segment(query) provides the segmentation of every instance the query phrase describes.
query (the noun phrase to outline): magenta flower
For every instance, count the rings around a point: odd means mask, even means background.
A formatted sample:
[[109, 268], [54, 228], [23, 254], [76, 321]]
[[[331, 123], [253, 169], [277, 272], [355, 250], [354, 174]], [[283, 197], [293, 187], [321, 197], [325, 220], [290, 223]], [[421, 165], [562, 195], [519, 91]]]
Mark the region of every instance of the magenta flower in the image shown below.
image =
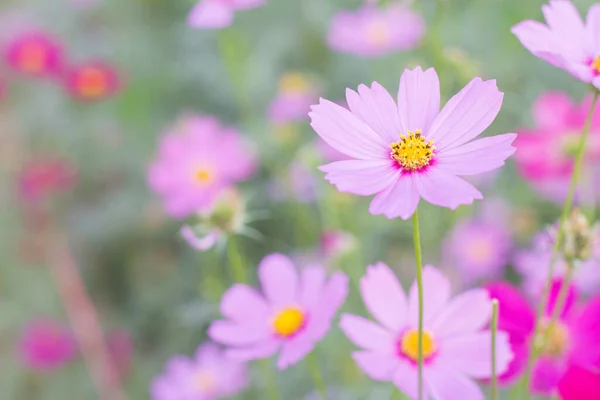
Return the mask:
[[561, 379], [561, 382], [558, 388], [561, 400], [593, 400], [600, 399], [600, 372], [594, 370], [572, 365], [565, 373]]
[[[533, 368], [531, 390], [536, 394], [547, 396], [561, 389], [566, 372], [573, 366], [585, 368], [600, 368], [600, 329], [600, 297], [596, 297], [580, 310], [576, 308], [576, 293], [572, 287], [569, 292], [566, 303], [558, 321], [549, 329], [549, 323], [560, 289], [561, 281], [556, 281], [552, 288], [550, 298], [541, 323], [541, 332], [549, 337]], [[510, 336], [510, 341], [515, 357], [508, 369], [500, 378], [501, 382], [509, 383], [513, 381], [524, 371], [532, 341], [539, 340], [534, 338], [535, 310], [515, 288], [503, 281], [487, 286], [490, 296], [499, 300], [499, 329], [506, 331]]]
[[42, 202], [50, 197], [55, 193], [68, 190], [75, 185], [77, 177], [77, 172], [73, 166], [61, 159], [48, 156], [44, 156], [25, 165], [18, 175], [17, 180], [19, 199], [27, 203], [35, 203]]
[[468, 204], [483, 197], [478, 190], [458, 176], [479, 174], [499, 168], [514, 151], [511, 144], [517, 135], [507, 134], [475, 140], [494, 120], [501, 107], [503, 95], [497, 88], [495, 81], [483, 81], [479, 78], [474, 79], [460, 92], [452, 98], [440, 112], [440, 92], [438, 76], [433, 68], [424, 72], [418, 66], [415, 70], [405, 70], [401, 78], [397, 104], [386, 90], [375, 81], [370, 88], [363, 85], [359, 86], [358, 93], [348, 89], [347, 96], [350, 111], [324, 99], [312, 108], [311, 116], [313, 129], [329, 144], [354, 159], [331, 163], [321, 167], [326, 179], [341, 191], [366, 196], [378, 194], [371, 203], [369, 211], [373, 214], [383, 214], [389, 218], [400, 217], [407, 220], [414, 213], [421, 197], [432, 204], [453, 209], [462, 204]]
[[283, 124], [305, 120], [312, 104], [318, 99], [317, 89], [313, 83], [305, 75], [295, 72], [291, 72], [284, 75], [280, 81], [278, 94], [268, 107], [267, 113], [271, 121], [276, 124]]
[[600, 28], [600, 5], [596, 4], [590, 7], [585, 24], [582, 20], [576, 8], [569, 0], [550, 0], [549, 5], [543, 5], [542, 9], [547, 25], [536, 21], [526, 20], [514, 26], [512, 31], [522, 43], [524, 47], [537, 57], [548, 62], [554, 66], [565, 70], [582, 81], [600, 88], [600, 39], [597, 32]]
[[41, 31], [29, 31], [23, 32], [12, 38], [4, 50], [4, 55], [5, 61], [9, 67], [16, 71], [33, 76], [45, 76], [56, 75], [60, 73], [63, 61], [63, 50], [61, 45], [51, 36]]
[[206, 29], [218, 29], [230, 26], [233, 22], [235, 12], [241, 10], [245, 10], [259, 7], [265, 5], [267, 0], [200, 0], [188, 15], [188, 25], [193, 28]]
[[503, 226], [493, 222], [480, 219], [460, 221], [443, 241], [443, 256], [444, 264], [456, 268], [461, 272], [461, 276], [467, 284], [482, 280], [500, 276], [503, 270], [508, 264], [512, 243], [509, 231]]
[[194, 357], [175, 356], [167, 364], [163, 374], [155, 378], [150, 389], [151, 400], [188, 400], [192, 399], [203, 400], [216, 400], [237, 394], [247, 386], [248, 381], [247, 370], [244, 363], [227, 358], [217, 346], [210, 342], [199, 347]]
[[294, 266], [289, 258], [280, 254], [271, 254], [263, 259], [257, 269], [263, 291], [262, 295], [244, 284], [236, 284], [226, 291], [221, 302], [221, 312], [228, 319], [214, 322], [210, 327], [208, 333], [213, 340], [228, 346], [227, 355], [236, 359], [251, 360], [269, 357], [279, 351], [277, 365], [278, 369], [284, 369], [305, 357], [328, 332], [332, 320], [346, 298], [348, 290], [348, 277], [341, 272], [336, 272], [327, 281], [325, 270], [319, 267], [307, 267], [298, 275]]
[[378, 57], [392, 52], [410, 49], [418, 45], [425, 31], [425, 24], [423, 18], [418, 14], [402, 5], [392, 5], [384, 9], [366, 3], [359, 11], [342, 11], [335, 15], [331, 23], [328, 35], [328, 42], [331, 48], [339, 52], [352, 54], [363, 57]]
[[[491, 377], [491, 332], [484, 329], [489, 326], [492, 309], [491, 299], [484, 289], [473, 289], [450, 300], [450, 282], [438, 270], [427, 265], [423, 270], [424, 316], [423, 349], [424, 358], [423, 375], [425, 399], [446, 400], [450, 392], [455, 399], [484, 400], [483, 392], [473, 380]], [[348, 338], [364, 350], [353, 352], [353, 357], [363, 371], [373, 379], [380, 381], [391, 381], [411, 398], [417, 398], [418, 322], [418, 295], [416, 282], [411, 288], [408, 298], [391, 269], [381, 262], [374, 266], [369, 266], [360, 283], [361, 293], [368, 310], [376, 319], [377, 323], [355, 315], [344, 314], [341, 319], [340, 326]], [[497, 370], [502, 374], [512, 358], [507, 333], [499, 331], [497, 338]]]
[[246, 147], [236, 130], [224, 127], [214, 118], [206, 116], [192, 116], [185, 119], [161, 138], [158, 157], [149, 167], [148, 179], [150, 187], [162, 197], [167, 212], [175, 218], [184, 218], [209, 206], [224, 188], [239, 181], [249, 178], [255, 170], [255, 157]]
[[64, 83], [65, 87], [72, 96], [83, 101], [95, 101], [104, 99], [112, 96], [120, 89], [121, 83], [116, 69], [110, 64], [104, 61], [89, 61], [76, 66], [71, 67], [65, 72]]
[[30, 369], [38, 371], [49, 371], [61, 367], [74, 359], [77, 353], [77, 347], [74, 339], [69, 330], [58, 322], [50, 319], [38, 319], [31, 322], [27, 325], [22, 333], [20, 341], [20, 354], [22, 362]]

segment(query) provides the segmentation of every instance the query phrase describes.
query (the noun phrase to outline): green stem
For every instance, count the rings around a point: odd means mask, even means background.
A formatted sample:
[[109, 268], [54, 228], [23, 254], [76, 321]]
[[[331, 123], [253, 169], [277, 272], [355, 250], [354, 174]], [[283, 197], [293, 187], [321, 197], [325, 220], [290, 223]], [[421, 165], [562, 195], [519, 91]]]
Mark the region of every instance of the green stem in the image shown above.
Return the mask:
[[418, 213], [416, 209], [413, 216], [413, 235], [415, 255], [416, 265], [416, 276], [418, 291], [418, 300], [419, 308], [418, 312], [419, 316], [418, 321], [418, 400], [423, 400], [423, 299], [422, 258], [420, 237]]
[[[550, 262], [547, 280], [545, 284], [537, 311], [536, 320], [536, 325], [534, 333], [534, 339], [539, 333], [540, 323], [544, 310], [549, 298], [550, 290], [554, 276], [554, 267], [559, 254], [559, 250], [564, 236], [563, 228], [564, 222], [571, 210], [576, 187], [580, 175], [585, 147], [592, 119], [597, 102], [599, 92], [595, 90], [589, 112], [579, 141], [568, 192], [565, 201], [559, 222], [558, 231], [555, 241]], [[537, 357], [537, 346], [531, 346], [530, 354], [528, 360], [525, 373], [520, 386], [525, 399], [530, 399], [530, 394], [527, 389], [529, 386], [533, 365]]]
[[491, 352], [491, 363], [492, 361], [491, 370], [491, 379], [490, 400], [498, 400], [498, 380], [496, 368], [496, 341], [497, 337], [498, 325], [499, 303], [497, 299], [493, 299], [492, 303], [491, 336], [492, 347]]
[[246, 277], [243, 259], [238, 247], [237, 242], [234, 235], [231, 235], [228, 239], [228, 257], [233, 277], [236, 282], [241, 283], [246, 283]]
[[560, 317], [564, 309], [569, 291], [575, 267], [572, 262], [569, 262], [567, 271], [561, 283], [561, 285], [556, 302], [554, 305], [549, 323], [542, 340], [539, 344], [538, 348], [543, 348], [547, 342], [551, 331], [553, 326]]
[[272, 368], [268, 359], [261, 360], [262, 372], [265, 379], [265, 385], [267, 389], [268, 396], [266, 397], [270, 400], [279, 400], [279, 393], [277, 388], [275, 375], [273, 373]]
[[308, 355], [307, 360], [307, 364], [312, 376], [315, 386], [315, 387], [320, 394], [323, 400], [328, 400], [327, 391], [325, 381], [319, 367], [319, 365], [314, 351]]

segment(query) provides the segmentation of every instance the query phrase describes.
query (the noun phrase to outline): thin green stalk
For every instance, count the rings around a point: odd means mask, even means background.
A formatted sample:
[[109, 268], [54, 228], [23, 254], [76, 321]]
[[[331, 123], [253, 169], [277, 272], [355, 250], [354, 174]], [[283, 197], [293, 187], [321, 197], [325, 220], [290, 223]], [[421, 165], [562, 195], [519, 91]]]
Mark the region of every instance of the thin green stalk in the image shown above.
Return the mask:
[[[563, 228], [564, 222], [571, 210], [576, 186], [580, 175], [585, 147], [592, 119], [597, 102], [599, 92], [595, 89], [592, 102], [578, 145], [575, 161], [568, 191], [559, 222], [557, 237], [556, 237], [550, 262], [547, 280], [545, 284], [537, 311], [534, 337], [538, 337], [541, 318], [543, 314], [545, 306], [548, 301], [550, 290], [554, 276], [554, 267], [557, 259], [564, 235]], [[533, 365], [537, 357], [537, 346], [531, 346], [530, 354], [528, 360], [524, 376], [521, 382], [521, 392], [526, 400], [531, 398], [528, 389], [532, 371]]]
[[312, 375], [313, 380], [315, 385], [315, 387], [320, 394], [323, 400], [328, 400], [326, 385], [317, 360], [315, 352], [314, 351], [308, 355], [307, 360], [307, 365]]
[[235, 236], [231, 235], [228, 239], [228, 257], [231, 269], [232, 274], [235, 281], [239, 283], [246, 283], [246, 275], [244, 266], [244, 262], [240, 251], [239, 250]]
[[564, 309], [569, 291], [575, 267], [572, 262], [569, 262], [567, 271], [563, 279], [558, 296], [556, 302], [552, 311], [551, 317], [541, 343], [540, 342], [540, 347], [543, 348], [547, 342], [551, 331], [553, 326], [560, 317]]
[[413, 216], [413, 235], [415, 255], [416, 265], [416, 276], [418, 291], [418, 300], [419, 308], [418, 312], [419, 316], [418, 321], [418, 400], [423, 400], [423, 303], [423, 299], [422, 258], [420, 237], [418, 213], [416, 209]]
[[265, 380], [265, 385], [267, 389], [268, 396], [266, 397], [270, 400], [279, 400], [280, 396], [277, 388], [276, 381], [275, 377], [272, 370], [272, 366], [270, 364], [269, 359], [261, 359], [262, 373]]
[[498, 327], [499, 303], [497, 299], [493, 299], [492, 303], [491, 336], [492, 347], [491, 352], [491, 363], [492, 361], [491, 370], [491, 379], [490, 400], [498, 400], [498, 379], [496, 367], [496, 343]]

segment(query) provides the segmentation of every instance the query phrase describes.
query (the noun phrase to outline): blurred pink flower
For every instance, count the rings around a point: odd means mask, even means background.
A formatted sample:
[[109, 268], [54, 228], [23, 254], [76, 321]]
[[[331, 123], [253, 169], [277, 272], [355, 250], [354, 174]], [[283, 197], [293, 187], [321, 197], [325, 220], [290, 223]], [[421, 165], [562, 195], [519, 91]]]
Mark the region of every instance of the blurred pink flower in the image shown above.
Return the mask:
[[40, 371], [50, 371], [58, 368], [73, 360], [77, 353], [77, 347], [74, 339], [68, 329], [58, 322], [50, 319], [36, 319], [27, 325], [21, 335], [20, 344], [20, 354], [22, 362], [30, 369]]
[[270, 254], [263, 259], [257, 269], [263, 291], [263, 295], [243, 284], [236, 284], [226, 291], [221, 302], [221, 312], [228, 320], [215, 321], [210, 327], [208, 333], [213, 340], [231, 347], [226, 352], [229, 357], [245, 360], [266, 358], [280, 351], [277, 363], [278, 369], [284, 369], [304, 358], [327, 333], [332, 320], [345, 300], [348, 292], [348, 277], [341, 272], [335, 272], [327, 282], [325, 270], [320, 267], [306, 267], [299, 276], [291, 260], [286, 256], [279, 254]]
[[586, 22], [583, 22], [576, 7], [570, 0], [550, 0], [549, 5], [543, 5], [542, 9], [547, 25], [536, 21], [528, 20], [521, 22], [513, 27], [512, 31], [522, 43], [524, 47], [534, 55], [556, 67], [563, 69], [582, 81], [600, 88], [600, 37], [598, 33], [600, 29], [600, 4], [593, 4], [588, 11]]
[[47, 76], [59, 74], [62, 67], [63, 59], [63, 48], [56, 40], [46, 33], [39, 31], [26, 31], [14, 36], [6, 45], [4, 52], [5, 63], [13, 70], [23, 73], [36, 76]]
[[188, 25], [193, 28], [208, 29], [218, 29], [230, 26], [233, 23], [235, 11], [244, 10], [260, 7], [266, 4], [267, 0], [200, 0], [188, 15]]
[[[492, 310], [492, 304], [487, 292], [482, 289], [473, 289], [450, 300], [450, 284], [447, 278], [436, 269], [427, 265], [423, 272], [424, 295], [423, 374], [425, 397], [437, 400], [447, 399], [450, 392], [454, 398], [483, 399], [483, 392], [473, 380], [491, 377], [491, 335], [489, 330], [484, 330], [489, 326]], [[344, 314], [339, 325], [348, 338], [363, 350], [354, 352], [353, 357], [363, 371], [373, 379], [380, 381], [391, 381], [412, 399], [417, 398], [418, 322], [418, 296], [416, 282], [411, 288], [408, 298], [391, 269], [381, 262], [374, 266], [369, 266], [360, 283], [361, 293], [366, 306], [377, 322], [349, 314]], [[496, 365], [498, 373], [504, 372], [512, 358], [507, 333], [500, 331], [497, 336]]]
[[112, 96], [119, 88], [120, 84], [117, 72], [111, 65], [103, 61], [91, 61], [69, 68], [65, 77], [65, 84], [69, 93], [80, 100], [92, 101], [99, 100]]
[[397, 51], [410, 49], [418, 45], [425, 31], [425, 23], [422, 16], [402, 5], [391, 5], [384, 9], [370, 4], [366, 4], [356, 11], [341, 11], [334, 16], [329, 30], [327, 39], [331, 48], [339, 52], [352, 54], [363, 57], [376, 57]]
[[336, 161], [347, 160], [351, 158], [328, 144], [322, 138], [318, 137], [315, 142], [316, 149], [322, 158], [327, 162], [332, 162]]
[[583, 368], [579, 366], [571, 365], [563, 376], [559, 385], [558, 390], [561, 400], [595, 400], [600, 399], [600, 372], [594, 369]]
[[184, 119], [164, 135], [160, 142], [157, 159], [150, 164], [148, 178], [150, 188], [162, 197], [166, 211], [175, 218], [181, 219], [209, 207], [222, 190], [230, 185], [250, 177], [256, 169], [256, 161], [253, 153], [247, 149], [238, 132], [232, 128], [223, 127], [217, 119], [207, 116], [191, 116]]
[[325, 259], [330, 260], [335, 259], [351, 251], [356, 246], [356, 238], [351, 233], [340, 230], [330, 230], [323, 232], [320, 238], [320, 249], [322, 254]]
[[267, 113], [271, 121], [276, 124], [282, 124], [306, 120], [311, 106], [318, 98], [317, 90], [315, 86], [309, 78], [300, 73], [295, 72], [291, 72], [284, 75], [280, 81], [278, 94], [268, 107]]
[[444, 239], [442, 256], [445, 264], [459, 270], [465, 282], [471, 283], [481, 280], [499, 277], [508, 263], [512, 244], [509, 231], [502, 225], [481, 219], [473, 219], [460, 221]]
[[28, 203], [35, 203], [44, 201], [57, 192], [67, 190], [74, 186], [77, 178], [77, 173], [74, 167], [64, 160], [56, 158], [42, 158], [32, 161], [24, 166], [20, 172], [17, 179], [19, 199]]
[[440, 92], [438, 76], [433, 68], [424, 72], [418, 67], [413, 70], [405, 70], [401, 78], [397, 104], [386, 90], [376, 82], [370, 87], [360, 85], [357, 93], [348, 88], [347, 95], [350, 111], [323, 99], [311, 109], [312, 128], [330, 145], [354, 159], [335, 162], [321, 167], [326, 179], [340, 191], [364, 196], [377, 195], [371, 203], [369, 211], [373, 214], [383, 214], [389, 218], [409, 219], [416, 209], [421, 197], [432, 204], [453, 209], [482, 198], [481, 192], [458, 176], [480, 174], [501, 167], [514, 150], [511, 144], [517, 135], [507, 134], [475, 140], [494, 120], [501, 107], [503, 95], [497, 88], [494, 80], [484, 82], [479, 78], [474, 79], [460, 92], [449, 100], [440, 113]]
[[248, 382], [247, 369], [245, 364], [238, 361], [227, 358], [215, 344], [209, 343], [200, 346], [193, 358], [178, 356], [172, 357], [167, 364], [164, 372], [153, 380], [150, 390], [150, 400], [189, 400], [193, 399], [206, 400], [219, 399], [237, 394], [247, 386]]
[[107, 337], [107, 348], [112, 358], [113, 364], [121, 376], [128, 374], [131, 368], [132, 357], [133, 353], [133, 341], [129, 332], [125, 331], [116, 331], [110, 333]]
[[[600, 297], [596, 297], [580, 310], [576, 310], [576, 291], [571, 287], [565, 305], [558, 321], [549, 329], [549, 321], [556, 304], [561, 285], [561, 280], [554, 282], [549, 301], [545, 308], [544, 316], [541, 322], [541, 334], [547, 334], [548, 339], [539, 357], [534, 365], [531, 386], [531, 390], [537, 395], [550, 395], [562, 386], [562, 380], [571, 365], [587, 368], [600, 368], [600, 329]], [[499, 328], [509, 334], [511, 344], [515, 357], [508, 369], [499, 379], [504, 383], [511, 383], [524, 371], [532, 342], [540, 340], [533, 337], [535, 324], [535, 308], [531, 306], [515, 287], [503, 282], [488, 285], [487, 289], [491, 297], [499, 300]]]

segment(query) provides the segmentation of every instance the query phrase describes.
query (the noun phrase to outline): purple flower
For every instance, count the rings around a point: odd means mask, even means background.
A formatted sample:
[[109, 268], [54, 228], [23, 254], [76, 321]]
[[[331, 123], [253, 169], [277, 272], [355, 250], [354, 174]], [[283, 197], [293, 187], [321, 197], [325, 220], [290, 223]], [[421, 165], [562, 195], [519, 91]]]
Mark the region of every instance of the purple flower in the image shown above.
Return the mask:
[[[450, 300], [450, 282], [436, 269], [427, 265], [423, 270], [424, 316], [423, 347], [424, 360], [423, 375], [425, 398], [444, 400], [450, 398], [476, 400], [484, 400], [484, 395], [473, 379], [483, 379], [491, 376], [491, 332], [484, 329], [489, 325], [492, 309], [491, 299], [484, 289], [473, 289]], [[373, 379], [380, 381], [391, 381], [412, 399], [417, 397], [418, 324], [418, 295], [416, 282], [411, 288], [408, 298], [391, 269], [381, 262], [368, 268], [360, 283], [361, 293], [368, 310], [377, 319], [376, 323], [356, 315], [344, 314], [341, 319], [340, 326], [348, 338], [363, 350], [352, 353], [353, 357], [363, 371]], [[497, 337], [496, 366], [499, 373], [504, 372], [512, 358], [507, 333], [499, 331]]]
[[333, 17], [328, 35], [328, 42], [331, 48], [338, 52], [354, 54], [363, 57], [378, 57], [393, 52], [413, 48], [420, 42], [425, 30], [425, 24], [423, 18], [418, 14], [401, 5], [392, 5], [384, 9], [367, 4], [357, 11], [342, 11]]
[[507, 134], [475, 140], [494, 120], [501, 107], [503, 95], [497, 88], [495, 81], [483, 81], [479, 78], [474, 79], [460, 92], [452, 98], [440, 112], [440, 90], [438, 76], [433, 68], [423, 72], [419, 66], [413, 70], [406, 70], [401, 77], [397, 104], [386, 90], [375, 81], [370, 88], [361, 84], [357, 93], [348, 88], [346, 97], [351, 111], [323, 99], [311, 109], [312, 128], [329, 144], [354, 159], [335, 162], [321, 167], [326, 179], [341, 191], [364, 196], [377, 195], [371, 203], [369, 211], [373, 214], [383, 214], [389, 218], [399, 217], [409, 219], [416, 209], [421, 197], [432, 204], [453, 209], [462, 204], [468, 204], [483, 197], [478, 190], [458, 176], [479, 174], [499, 168], [515, 150], [511, 145], [517, 135]]
[[277, 363], [278, 369], [284, 369], [305, 357], [326, 334], [330, 328], [331, 321], [345, 300], [348, 290], [348, 278], [342, 272], [336, 272], [327, 281], [325, 270], [319, 267], [306, 267], [299, 276], [289, 257], [279, 254], [271, 254], [263, 259], [257, 269], [263, 291], [263, 295], [243, 284], [235, 284], [224, 294], [221, 303], [221, 312], [227, 319], [214, 322], [209, 329], [208, 334], [213, 340], [231, 347], [227, 351], [228, 356], [236, 359], [249, 360], [266, 358], [280, 351]]
[[150, 391], [152, 400], [213, 400], [231, 396], [243, 390], [247, 385], [248, 380], [246, 367], [244, 363], [226, 358], [215, 344], [208, 343], [199, 347], [194, 357], [175, 356], [167, 364], [164, 372], [153, 380]]
[[23, 363], [32, 370], [45, 371], [56, 369], [73, 360], [77, 353], [77, 347], [74, 339], [69, 330], [56, 321], [49, 319], [38, 319], [31, 322], [27, 325], [22, 333], [20, 341], [20, 354]]
[[543, 5], [542, 9], [547, 25], [536, 21], [526, 20], [514, 26], [512, 31], [526, 48], [534, 55], [546, 61], [554, 66], [565, 70], [582, 81], [600, 88], [600, 34], [600, 4], [592, 5], [587, 15], [587, 20], [583, 22], [576, 8], [569, 0], [550, 0], [549, 5]]
[[259, 7], [265, 5], [267, 0], [200, 0], [188, 15], [188, 25], [193, 28], [206, 29], [218, 29], [230, 26], [233, 22], [235, 12], [239, 10], [245, 10]]
[[200, 116], [192, 116], [185, 119], [161, 138], [158, 157], [149, 167], [148, 180], [151, 188], [162, 197], [166, 211], [175, 218], [184, 218], [209, 206], [224, 188], [237, 182], [249, 178], [255, 170], [255, 159], [253, 153], [246, 148], [237, 131], [231, 128], [222, 127], [219, 121], [212, 117]]
[[307, 77], [302, 74], [294, 72], [287, 73], [280, 81], [279, 90], [276, 98], [270, 104], [267, 112], [270, 120], [276, 124], [282, 124], [300, 121], [307, 119], [307, 115], [310, 110], [310, 106], [318, 99], [317, 90]]

